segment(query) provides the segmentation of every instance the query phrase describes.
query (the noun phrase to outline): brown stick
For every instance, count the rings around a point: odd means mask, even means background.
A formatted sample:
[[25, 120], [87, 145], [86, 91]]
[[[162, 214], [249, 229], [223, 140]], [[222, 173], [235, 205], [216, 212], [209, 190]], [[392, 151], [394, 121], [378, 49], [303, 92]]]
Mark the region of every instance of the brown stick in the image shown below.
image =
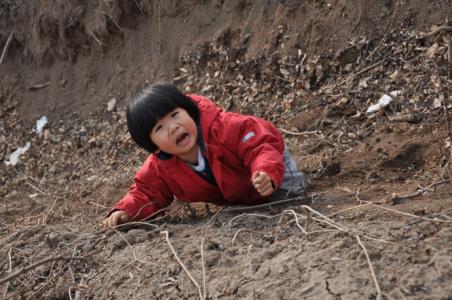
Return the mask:
[[421, 40], [435, 35], [441, 32], [441, 31], [452, 32], [452, 26], [441, 26], [431, 32], [426, 34], [421, 37], [417, 38], [417, 40]]
[[35, 90], [44, 88], [50, 85], [50, 82], [46, 82], [44, 83], [35, 85], [27, 87], [27, 89], [31, 90]]
[[180, 265], [188, 276], [189, 278], [196, 287], [201, 300], [205, 299], [204, 298], [204, 297], [201, 287], [193, 277], [181, 260], [177, 254], [175, 250], [170, 242], [169, 238], [169, 234], [168, 231], [164, 230], [166, 231], [161, 231], [161, 234], [164, 234], [165, 236], [166, 241], [175, 258]]
[[205, 236], [203, 236], [201, 242], [200, 248], [201, 252], [201, 259], [203, 274], [203, 299], [206, 299], [207, 292], [206, 289], [206, 275], [204, 259], [204, 249], [203, 251], [204, 246]]
[[[452, 143], [452, 133], [449, 122], [450, 121], [448, 111], [448, 88], [444, 89], [443, 87], [443, 83], [440, 75], [438, 71], [437, 77], [438, 75], [439, 85], [440, 89], [443, 90], [444, 101], [443, 104], [445, 118], [448, 135]], [[452, 79], [452, 42], [451, 37], [449, 37], [448, 42], [448, 80], [451, 81]], [[450, 82], [446, 82], [447, 86]]]
[[56, 257], [50, 257], [39, 261], [27, 267], [24, 267], [18, 271], [0, 280], [0, 285], [1, 285], [17, 277], [22, 274], [39, 266], [48, 262], [60, 260], [68, 260], [66, 261], [75, 260], [86, 260], [89, 258], [85, 257], [76, 256], [72, 257], [62, 256], [58, 256]]
[[357, 241], [361, 248], [362, 248], [367, 260], [371, 274], [377, 290], [377, 299], [381, 299], [381, 295], [382, 295], [380, 287], [378, 282], [369, 256], [367, 250], [364, 245], [361, 241], [359, 235], [355, 235], [355, 237]]
[[7, 51], [10, 43], [12, 39], [14, 33], [14, 29], [10, 34], [8, 38], [4, 48], [2, 52], [2, 54], [0, 58], [0, 65], [2, 64]]
[[452, 80], [452, 37], [451, 34], [448, 38], [447, 42], [448, 48], [448, 80]]

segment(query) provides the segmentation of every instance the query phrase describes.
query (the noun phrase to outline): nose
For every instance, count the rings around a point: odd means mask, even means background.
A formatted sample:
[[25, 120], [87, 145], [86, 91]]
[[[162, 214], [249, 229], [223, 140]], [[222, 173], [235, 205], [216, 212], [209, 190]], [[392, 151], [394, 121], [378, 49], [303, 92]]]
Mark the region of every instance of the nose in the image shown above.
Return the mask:
[[179, 127], [177, 124], [173, 124], [172, 126], [171, 124], [170, 131], [170, 135], [172, 135], [176, 132]]

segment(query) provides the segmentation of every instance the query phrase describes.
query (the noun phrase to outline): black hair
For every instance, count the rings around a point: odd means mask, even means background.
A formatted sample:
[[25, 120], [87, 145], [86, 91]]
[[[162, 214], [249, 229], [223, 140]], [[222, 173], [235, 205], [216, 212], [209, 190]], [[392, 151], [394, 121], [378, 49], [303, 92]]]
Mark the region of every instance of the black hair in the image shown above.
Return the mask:
[[127, 107], [126, 113], [128, 130], [133, 140], [141, 147], [150, 152], [154, 152], [159, 149], [152, 141], [150, 137], [151, 131], [158, 121], [170, 112], [177, 108], [184, 108], [197, 125], [199, 118], [199, 108], [191, 99], [178, 90], [174, 84], [168, 83], [159, 83], [147, 87], [131, 99]]

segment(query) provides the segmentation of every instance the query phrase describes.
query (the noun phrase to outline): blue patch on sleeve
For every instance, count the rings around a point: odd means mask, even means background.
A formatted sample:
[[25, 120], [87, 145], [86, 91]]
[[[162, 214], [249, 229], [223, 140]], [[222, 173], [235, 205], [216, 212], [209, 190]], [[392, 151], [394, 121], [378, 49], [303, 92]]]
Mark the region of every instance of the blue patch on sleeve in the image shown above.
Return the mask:
[[242, 138], [242, 141], [243, 143], [249, 140], [250, 139], [255, 136], [255, 133], [252, 131], [248, 133]]

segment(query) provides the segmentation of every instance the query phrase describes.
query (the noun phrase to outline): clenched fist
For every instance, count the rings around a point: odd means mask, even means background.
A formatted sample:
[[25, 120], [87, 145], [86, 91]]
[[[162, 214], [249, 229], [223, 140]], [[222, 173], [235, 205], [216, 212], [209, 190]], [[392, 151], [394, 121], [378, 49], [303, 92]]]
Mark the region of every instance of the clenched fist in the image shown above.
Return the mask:
[[265, 197], [270, 195], [273, 193], [274, 189], [273, 183], [272, 183], [271, 179], [268, 174], [264, 172], [258, 171], [258, 172], [254, 173], [252, 177], [252, 183], [255, 188], [261, 196]]

